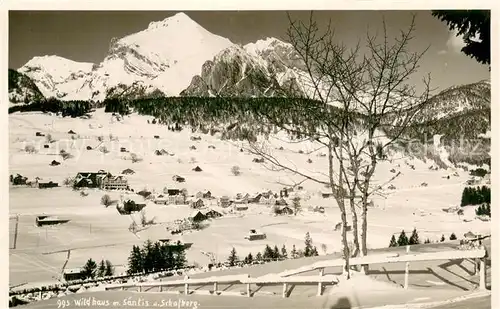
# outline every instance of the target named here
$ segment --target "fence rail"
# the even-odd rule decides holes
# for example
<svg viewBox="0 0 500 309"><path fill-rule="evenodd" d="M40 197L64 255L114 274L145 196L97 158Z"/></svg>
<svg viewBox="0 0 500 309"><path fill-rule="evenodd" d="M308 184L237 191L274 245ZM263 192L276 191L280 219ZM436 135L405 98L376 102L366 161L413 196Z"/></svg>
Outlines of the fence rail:
<svg viewBox="0 0 500 309"><path fill-rule="evenodd" d="M187 276L183 279L179 280L147 282L141 283L132 283L109 285L104 288L107 290L131 288L135 287L140 291L146 287L158 287L161 293L162 287L173 286L184 286L184 293L189 295L189 285L201 285L214 284L213 294L218 295L218 284L242 284L246 285L246 296L251 297L251 284L283 284L283 288L282 297L287 297L288 284L297 284L318 283L318 296L322 295L322 292L324 284L334 284L338 282L338 275L324 275L324 268L344 266L344 262L341 258L329 261L322 261L292 270L287 270L283 272L274 274L268 274L263 276L252 278L248 274L223 276L214 276L206 278L190 278ZM420 253L410 253L410 246L407 246L406 254L379 254L353 258L349 260L350 265L364 265L390 263L406 263L405 268L405 281L404 288L407 289L409 281L409 267L411 262L442 260L473 259L480 259L479 270L475 262L475 272L479 271L480 279L479 286L481 290L486 290L486 253L485 249L479 249L466 251L452 250L440 252ZM296 276L302 273L314 271L319 269L319 275L307 276Z"/></svg>

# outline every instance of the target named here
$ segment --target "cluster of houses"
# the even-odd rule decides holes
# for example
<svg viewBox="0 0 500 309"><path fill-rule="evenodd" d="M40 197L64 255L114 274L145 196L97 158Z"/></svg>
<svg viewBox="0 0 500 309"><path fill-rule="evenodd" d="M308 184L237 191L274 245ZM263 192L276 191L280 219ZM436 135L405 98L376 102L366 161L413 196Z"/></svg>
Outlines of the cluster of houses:
<svg viewBox="0 0 500 309"><path fill-rule="evenodd" d="M97 171L99 172L78 172L74 180L74 187L79 188L97 188L105 190L130 190L127 179L123 176L114 176L109 173L102 170Z"/></svg>

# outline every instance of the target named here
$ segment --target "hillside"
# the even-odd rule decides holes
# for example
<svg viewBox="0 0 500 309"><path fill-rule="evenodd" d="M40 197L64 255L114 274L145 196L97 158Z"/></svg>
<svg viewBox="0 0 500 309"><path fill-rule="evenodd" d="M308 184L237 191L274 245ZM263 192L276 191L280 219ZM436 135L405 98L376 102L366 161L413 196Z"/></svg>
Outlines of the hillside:
<svg viewBox="0 0 500 309"><path fill-rule="evenodd" d="M32 79L27 76L12 69L8 69L8 88L9 102L16 104L17 103L30 103L34 102L41 101L44 97L39 89Z"/></svg>

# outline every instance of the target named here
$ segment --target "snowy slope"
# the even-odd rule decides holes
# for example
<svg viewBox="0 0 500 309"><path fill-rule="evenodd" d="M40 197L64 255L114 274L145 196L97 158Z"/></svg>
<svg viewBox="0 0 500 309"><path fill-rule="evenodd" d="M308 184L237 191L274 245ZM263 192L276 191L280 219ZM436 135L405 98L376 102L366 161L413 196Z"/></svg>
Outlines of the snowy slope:
<svg viewBox="0 0 500 309"><path fill-rule="evenodd" d="M135 82L144 85L150 92L158 89L168 95L178 95L180 91L186 88L194 75L200 74L203 63L225 48L232 45L228 39L212 34L192 20L185 13L179 13L162 21L151 23L147 29L120 39L113 39L108 54L100 64L81 63L55 56L36 57L23 66L19 71L31 77L40 88L46 97L53 96L67 100L77 99L86 100L90 99L101 100L105 98L107 90L121 84L130 85Z"/></svg>

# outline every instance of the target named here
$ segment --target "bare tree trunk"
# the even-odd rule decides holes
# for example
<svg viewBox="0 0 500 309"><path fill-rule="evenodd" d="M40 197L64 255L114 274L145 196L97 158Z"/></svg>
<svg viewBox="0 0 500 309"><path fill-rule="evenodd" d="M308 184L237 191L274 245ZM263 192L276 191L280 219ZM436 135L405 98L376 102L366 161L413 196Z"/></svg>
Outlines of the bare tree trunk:
<svg viewBox="0 0 500 309"><path fill-rule="evenodd" d="M351 257L355 257L359 255L360 251L359 237L358 234L358 220L355 202L355 190L351 190L350 195L350 206L352 218L352 227L353 237L354 251L351 256Z"/></svg>
<svg viewBox="0 0 500 309"><path fill-rule="evenodd" d="M331 139L328 145L329 161L329 172L330 186L333 194L338 204L340 210L341 216L340 216L342 224L341 232L342 238L341 247L342 245L343 258L345 262L344 265L343 273L346 277L346 279L350 279L350 266L349 262L350 256L349 247L347 239L347 220L343 187L343 177L342 173L339 173L339 180L338 187L335 186L333 178L333 149L334 145ZM338 155L339 163L339 170L342 170L343 166L342 153L342 147L340 147L340 155Z"/></svg>

